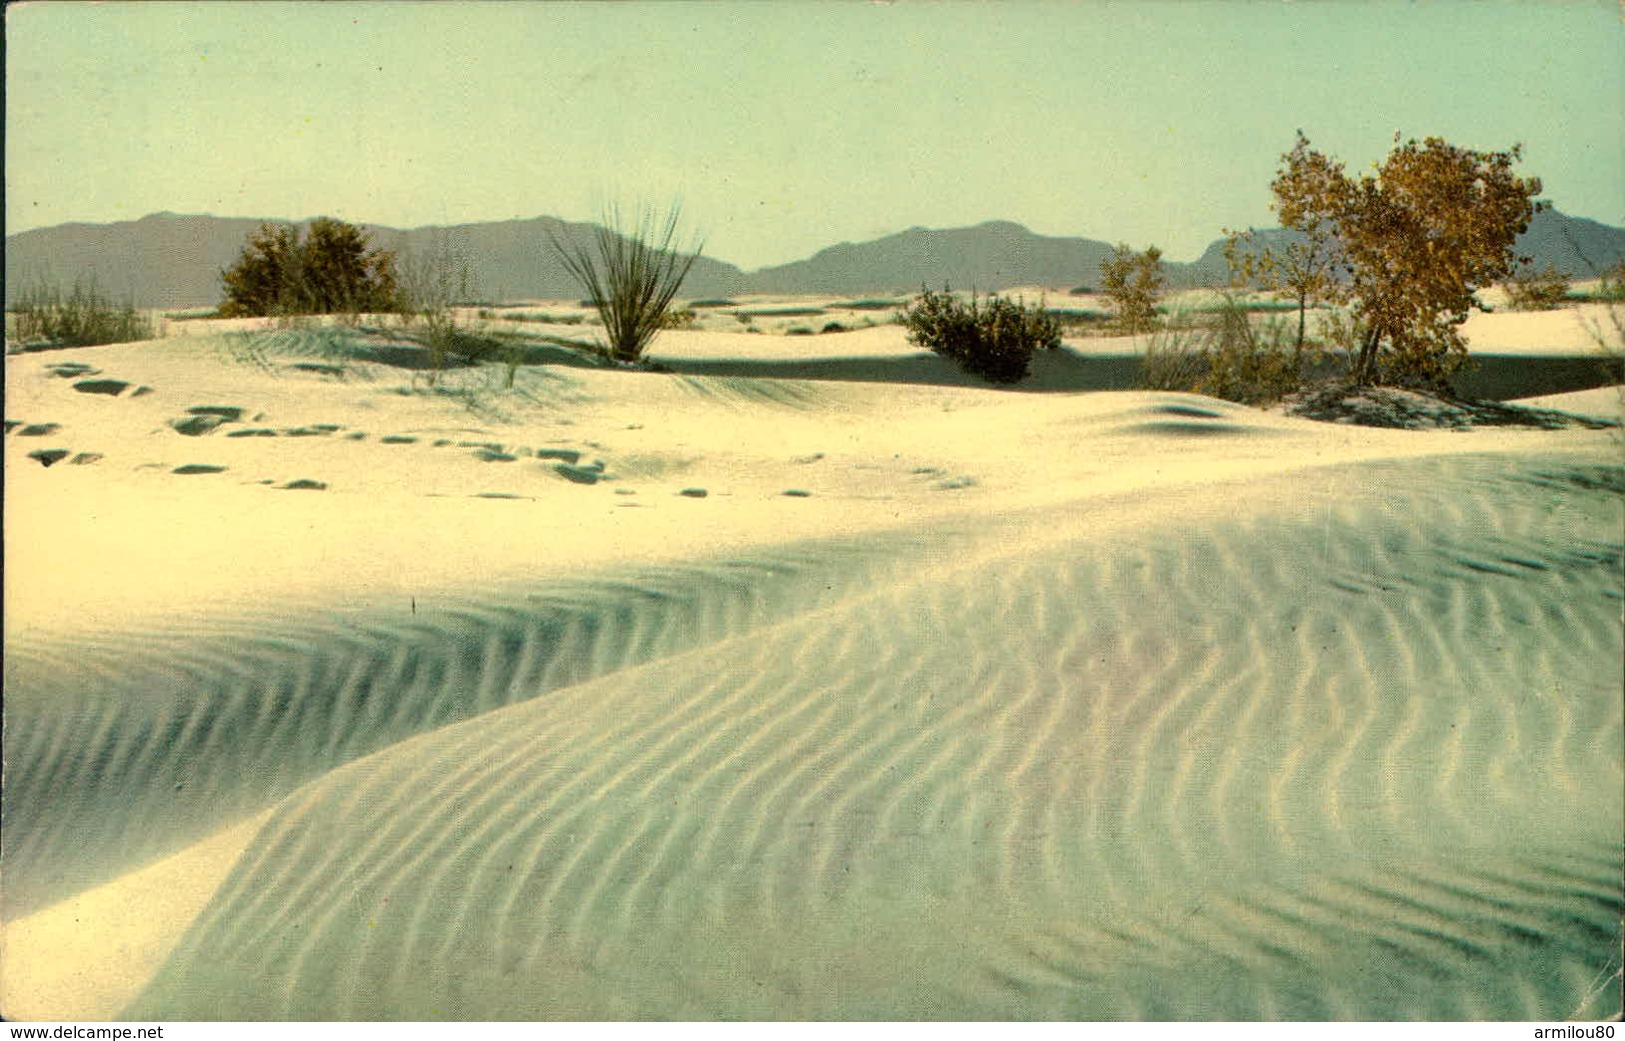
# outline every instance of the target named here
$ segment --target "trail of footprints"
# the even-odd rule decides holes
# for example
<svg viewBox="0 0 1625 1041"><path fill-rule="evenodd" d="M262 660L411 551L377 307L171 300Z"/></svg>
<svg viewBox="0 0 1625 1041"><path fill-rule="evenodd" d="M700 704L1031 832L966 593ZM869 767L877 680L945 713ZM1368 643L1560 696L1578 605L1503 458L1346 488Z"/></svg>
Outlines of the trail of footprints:
<svg viewBox="0 0 1625 1041"><path fill-rule="evenodd" d="M370 435L361 430L346 431L342 424L319 423L279 428L261 425L264 413L248 416L248 409L234 405L199 405L188 408L185 415L168 419L168 426L179 435L196 438L221 433L227 438L297 438L342 436L344 440L363 441ZM590 486L618 480L601 457L583 462L584 452L575 447L506 445L497 441L443 438L428 441L429 447L471 449L476 460L489 463L510 463L532 458L568 483ZM154 392L153 388L113 378L100 378L103 371L83 362L61 362L44 367L53 376L71 380L74 391L102 396L135 398ZM104 459L103 453L50 447L28 452L28 457L48 468L65 461L70 465L88 465ZM56 437L64 426L54 421L30 422L8 418L4 422L4 434L22 437ZM193 462L170 468L170 474L185 476L221 474L230 470L226 465ZM301 477L278 485L283 490L326 490L327 482ZM395 433L377 439L383 445L415 445L425 440L416 434ZM687 486L675 494L685 498L707 498L708 489ZM475 497L507 499L525 498L510 492L482 492ZM800 487L783 490L784 497L807 498L813 493ZM617 495L636 495L635 489L616 488ZM267 478L257 483L276 486L276 480ZM160 467L164 464L147 464L141 468Z"/></svg>

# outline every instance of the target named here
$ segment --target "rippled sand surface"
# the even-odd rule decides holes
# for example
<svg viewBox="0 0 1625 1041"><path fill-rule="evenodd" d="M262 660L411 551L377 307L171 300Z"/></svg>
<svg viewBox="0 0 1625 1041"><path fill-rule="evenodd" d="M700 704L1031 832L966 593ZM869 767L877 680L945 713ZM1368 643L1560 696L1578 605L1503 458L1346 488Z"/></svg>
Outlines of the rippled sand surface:
<svg viewBox="0 0 1625 1041"><path fill-rule="evenodd" d="M1297 451L1295 463L1239 477L1082 493L1052 472L1045 494L986 496L968 510L916 509L914 523L878 522L915 500L870 497L885 473L856 469L827 533L782 527L658 561L583 551L579 567L514 566L488 580L418 585L410 606L343 587L129 611L123 624L7 624L5 821L6 1013L149 1019L844 1019L1593 1019L1619 1009L1625 772L1622 661L1622 470L1604 434L1399 443L1408 433L1333 433L1177 396L1135 395L1113 409L1049 399L1036 425L1147 467ZM773 430L786 402L740 400L735 383L694 379L718 413ZM941 459L945 485L961 468L1002 479L971 446ZM794 407L865 423L863 398ZM106 938L71 957L52 945L74 935Z"/></svg>

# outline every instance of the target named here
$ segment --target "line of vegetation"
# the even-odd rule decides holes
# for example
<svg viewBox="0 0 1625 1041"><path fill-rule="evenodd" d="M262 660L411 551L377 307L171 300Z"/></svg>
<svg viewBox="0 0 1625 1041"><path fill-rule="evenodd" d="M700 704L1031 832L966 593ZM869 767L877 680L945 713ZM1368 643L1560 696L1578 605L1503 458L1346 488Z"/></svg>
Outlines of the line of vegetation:
<svg viewBox="0 0 1625 1041"><path fill-rule="evenodd" d="M827 313L823 307L792 307L775 307L739 310L736 314L749 318L772 317L810 317L821 316Z"/></svg>
<svg viewBox="0 0 1625 1041"><path fill-rule="evenodd" d="M906 303L905 300L893 298L866 298L857 300L839 302L829 305L831 309L862 311L891 311Z"/></svg>
<svg viewBox="0 0 1625 1041"><path fill-rule="evenodd" d="M478 317L485 320L496 320L529 323L568 325L578 325L584 322L584 316L577 314L558 314L547 312L539 312L504 310L492 308L483 308L478 311Z"/></svg>

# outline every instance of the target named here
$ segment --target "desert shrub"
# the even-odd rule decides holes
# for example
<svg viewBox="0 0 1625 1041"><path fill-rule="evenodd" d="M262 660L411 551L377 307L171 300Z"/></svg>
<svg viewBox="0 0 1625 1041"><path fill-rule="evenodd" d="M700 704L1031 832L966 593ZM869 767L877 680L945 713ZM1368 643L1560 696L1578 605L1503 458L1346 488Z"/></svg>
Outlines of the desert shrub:
<svg viewBox="0 0 1625 1041"><path fill-rule="evenodd" d="M803 336L812 335L813 331L811 327L802 325L789 327L786 331L786 335L795 336Z"/></svg>
<svg viewBox="0 0 1625 1041"><path fill-rule="evenodd" d="M1206 351L1208 333L1190 315L1179 315L1152 336L1142 357L1139 378L1141 385L1147 389L1167 391L1199 392L1208 371Z"/></svg>
<svg viewBox="0 0 1625 1041"><path fill-rule="evenodd" d="M1625 259L1622 259L1603 272L1599 286L1594 298L1598 300L1612 302L1625 302Z"/></svg>
<svg viewBox="0 0 1625 1041"><path fill-rule="evenodd" d="M1110 300L1118 322L1123 331L1133 335L1153 329L1157 325L1156 299L1163 286L1163 277L1160 266L1161 251L1153 245L1142 252L1136 252L1126 244L1119 244L1110 256L1101 262L1102 291Z"/></svg>
<svg viewBox="0 0 1625 1041"><path fill-rule="evenodd" d="M1522 265L1504 285L1511 308L1517 311L1544 311L1556 309L1562 305L1569 292L1569 278L1549 262L1544 269L1537 271L1529 264Z"/></svg>
<svg viewBox="0 0 1625 1041"><path fill-rule="evenodd" d="M697 243L685 256L674 249L681 207L674 205L661 220L650 209L641 210L635 224L623 234L618 210L612 209L593 231L591 243L566 242L551 233L553 246L567 269L580 282L603 323L612 359L622 362L637 362L663 325L671 303L704 247Z"/></svg>
<svg viewBox="0 0 1625 1041"><path fill-rule="evenodd" d="M1215 397L1247 404L1266 404L1276 401L1300 389L1308 356L1307 348L1298 344L1286 325L1275 320L1255 326L1250 322L1246 310L1238 306L1217 312L1213 319L1215 327L1208 351L1208 369L1202 385L1203 392Z"/></svg>
<svg viewBox="0 0 1625 1041"><path fill-rule="evenodd" d="M263 224L251 235L234 264L220 273L225 296L219 310L223 317L304 314L356 314L390 310L396 306L398 287L394 254L369 248L366 234L357 226L327 218L318 218L303 237L296 227Z"/></svg>
<svg viewBox="0 0 1625 1041"><path fill-rule="evenodd" d="M468 256L442 231L434 236L425 251L405 254L400 260L398 284L392 306L406 331L406 338L420 344L428 352L430 363L428 382L434 386L450 357L457 356L473 361L490 352L490 343L459 325L453 306L456 301L473 295ZM482 315L492 313L488 308L478 312Z"/></svg>
<svg viewBox="0 0 1625 1041"><path fill-rule="evenodd" d="M953 360L962 370L995 383L1012 384L1026 377L1035 350L1059 348L1061 341L1060 324L1040 307L1028 309L1024 304L994 295L980 302L973 295L967 304L945 289L941 294L926 289L901 316L910 342Z"/></svg>
<svg viewBox="0 0 1625 1041"><path fill-rule="evenodd" d="M116 305L101 291L92 277L75 281L72 290L63 293L60 287L40 282L22 289L11 311L13 337L20 342L65 347L89 346L152 339L157 336L156 325L149 316L137 311L131 303Z"/></svg>
<svg viewBox="0 0 1625 1041"><path fill-rule="evenodd" d="M663 318L661 328L666 329L688 330L696 328L698 324L698 315L692 307L669 309Z"/></svg>
<svg viewBox="0 0 1625 1041"><path fill-rule="evenodd" d="M1319 364L1319 353L1297 343L1291 327L1276 319L1254 326L1244 305L1231 299L1227 306L1208 312L1177 315L1152 336L1142 363L1141 382L1150 389L1191 391L1245 404L1270 404L1302 388L1310 368Z"/></svg>
<svg viewBox="0 0 1625 1041"><path fill-rule="evenodd" d="M848 329L845 325L838 321L832 321L825 324L821 330L824 334L844 332Z"/></svg>

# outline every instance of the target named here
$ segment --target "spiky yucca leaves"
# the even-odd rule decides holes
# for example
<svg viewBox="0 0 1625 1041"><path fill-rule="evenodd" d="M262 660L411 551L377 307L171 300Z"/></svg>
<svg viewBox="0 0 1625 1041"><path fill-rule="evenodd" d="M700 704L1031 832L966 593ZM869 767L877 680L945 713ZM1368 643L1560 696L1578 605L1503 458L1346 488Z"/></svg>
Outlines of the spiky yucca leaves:
<svg viewBox="0 0 1625 1041"><path fill-rule="evenodd" d="M549 231L555 249L568 270L578 280L603 322L611 359L636 363L659 331L666 325L668 308L704 247L698 243L685 256L674 249L681 207L675 204L662 219L651 209L640 209L635 225L624 231L619 208L612 208L587 242L564 241Z"/></svg>

